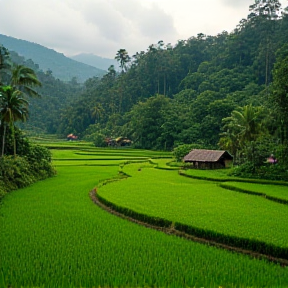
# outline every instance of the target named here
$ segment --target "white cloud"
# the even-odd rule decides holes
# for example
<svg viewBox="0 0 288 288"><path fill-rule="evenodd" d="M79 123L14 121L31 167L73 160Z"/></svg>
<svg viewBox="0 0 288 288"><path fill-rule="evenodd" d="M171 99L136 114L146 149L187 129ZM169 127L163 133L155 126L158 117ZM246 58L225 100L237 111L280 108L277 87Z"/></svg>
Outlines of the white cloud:
<svg viewBox="0 0 288 288"><path fill-rule="evenodd" d="M240 0L242 1L236 0L221 0L221 1L225 6L229 6L235 8L244 8L244 9L255 3L255 1L253 0Z"/></svg>
<svg viewBox="0 0 288 288"><path fill-rule="evenodd" d="M76 54L81 52L92 53L102 56L113 58L119 48L125 48L130 54L147 49L149 45L162 40L166 43L176 43L178 39L186 39L201 32L210 35L215 35L225 30L229 32L233 30L241 19L248 15L249 6L254 0L200 0L93 0L0 0L0 17L1 21L0 32L2 34L38 43L68 55Z"/></svg>

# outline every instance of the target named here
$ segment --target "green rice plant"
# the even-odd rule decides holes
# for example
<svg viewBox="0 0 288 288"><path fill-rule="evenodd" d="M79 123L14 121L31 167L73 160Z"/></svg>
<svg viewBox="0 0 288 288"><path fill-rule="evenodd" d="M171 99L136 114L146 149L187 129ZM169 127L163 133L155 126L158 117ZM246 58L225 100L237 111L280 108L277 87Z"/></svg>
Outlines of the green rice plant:
<svg viewBox="0 0 288 288"><path fill-rule="evenodd" d="M117 166L117 168L122 161L123 163L123 159L115 160L92 160L81 160L83 159L75 160L66 160L64 159L59 161L54 159L53 164L55 167L66 166L79 166L77 167L86 166Z"/></svg>
<svg viewBox="0 0 288 288"><path fill-rule="evenodd" d="M195 179L199 179L211 181L224 182L231 181L236 182L253 183L264 184L269 185L269 184L273 185L277 185L288 186L288 182L282 181L268 180L262 179L240 178L241 177L230 176L229 173L231 169L220 169L212 170L192 169L188 169L186 170L180 170L180 175L190 177Z"/></svg>
<svg viewBox="0 0 288 288"><path fill-rule="evenodd" d="M277 252L275 247L275 256L280 254L287 257L286 251L288 248L288 207L267 201L263 198L240 193L236 193L219 187L216 182L207 181L185 178L178 175L176 171L168 171L150 168L140 169L137 164L132 164L124 167L123 171L133 177L98 188L98 194L103 198L119 206L141 213L190 226L196 229L203 229L209 233L220 234L231 239L235 237L239 239L239 243L247 243L243 239L248 239L248 243L264 243L265 247L257 252L265 253L266 246L279 247L282 252ZM248 244L241 244L240 247L247 248ZM262 244L256 244L259 248Z"/></svg>
<svg viewBox="0 0 288 288"><path fill-rule="evenodd" d="M288 204L288 187L286 186L278 186L266 184L257 184L238 182L230 182L228 183L222 183L219 185L223 188L224 188L240 192L256 195L264 197L267 199L271 200L285 204Z"/></svg>
<svg viewBox="0 0 288 288"><path fill-rule="evenodd" d="M7 197L1 209L0 227L3 232L0 236L0 267L5 285L17 288L22 287L142 287L242 287L255 286L280 287L288 284L288 270L277 265L220 250L148 229L118 218L100 209L91 202L87 194L88 190L100 180L116 175L116 167L97 168L93 167L85 167L80 169L76 167L62 168L58 168L58 176L38 183L28 188L14 192Z"/></svg>
<svg viewBox="0 0 288 288"><path fill-rule="evenodd" d="M89 151L89 152L77 149L66 150L60 149L53 149L52 152L53 158L58 160L63 159L74 159L72 160L81 159L100 159L104 160L123 159L129 159L133 160L141 159L145 159L162 157L161 154L154 153L153 150L150 154L146 152L142 151L128 151L122 152L122 150L119 150L118 152L113 149L107 150L109 149L101 149L103 150L96 149L93 151Z"/></svg>
<svg viewBox="0 0 288 288"><path fill-rule="evenodd" d="M234 179L237 177L228 176L228 173L232 170L227 168L228 169L211 169L213 170L206 169L208 170L200 169L191 169L183 170L182 172L189 176L201 177L205 178L209 178L217 180ZM184 164L183 162L182 165Z"/></svg>
<svg viewBox="0 0 288 288"><path fill-rule="evenodd" d="M155 168L167 170L177 170L180 168L178 167L174 167L169 165L170 161L171 163L172 158L167 158L169 159L153 159L153 160L155 167Z"/></svg>
<svg viewBox="0 0 288 288"><path fill-rule="evenodd" d="M154 158L162 158L160 159L167 158L171 158L171 153L169 152L154 151L150 151L138 149L121 149L101 148L95 148L93 149L80 149L82 150L76 153L81 154L87 154L94 155L95 153L104 155L131 156L137 157Z"/></svg>
<svg viewBox="0 0 288 288"><path fill-rule="evenodd" d="M286 287L288 283L288 269L265 261L251 258L171 236L140 226L110 214L96 206L88 196L90 190L100 182L117 176L118 167L114 166L65 166L57 168L57 176L37 183L27 188L15 191L6 196L0 209L0 288L38 287L45 288L64 287L178 287L282 287ZM147 168L147 164L128 165L124 172L142 175L151 169L166 174L166 181L173 183L169 177L175 171L165 171ZM141 171L134 171L133 167L141 167ZM128 178L117 183L128 183ZM126 193L131 194L133 190L126 189ZM182 181L191 180L178 176ZM115 184L115 182L100 188L108 187Z"/></svg>

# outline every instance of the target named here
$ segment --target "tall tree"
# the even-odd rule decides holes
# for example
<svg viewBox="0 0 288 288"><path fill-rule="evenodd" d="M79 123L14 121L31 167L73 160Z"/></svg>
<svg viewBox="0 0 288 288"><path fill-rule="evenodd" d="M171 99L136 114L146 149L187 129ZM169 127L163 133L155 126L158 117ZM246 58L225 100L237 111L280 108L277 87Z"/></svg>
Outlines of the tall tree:
<svg viewBox="0 0 288 288"><path fill-rule="evenodd" d="M17 65L13 67L12 72L10 85L16 89L17 89L23 92L29 96L36 96L36 97L40 96L38 92L34 89L34 87L41 86L41 82L38 79L36 74L34 70L25 66L21 65Z"/></svg>
<svg viewBox="0 0 288 288"><path fill-rule="evenodd" d="M6 132L7 124L11 128L14 145L14 156L16 156L16 145L14 129L14 123L17 121L26 121L28 114L28 104L27 100L22 97L23 93L21 91L17 90L13 87L9 86L2 86L0 89L0 115L1 123L3 126L2 152L1 154L3 157L4 152Z"/></svg>
<svg viewBox="0 0 288 288"><path fill-rule="evenodd" d="M219 140L221 145L225 148L224 146L231 147L235 156L239 150L244 151L252 143L250 142L256 141L259 136L266 130L263 124L263 120L262 116L263 108L261 107L255 107L250 104L243 107L239 107L238 109L231 112L231 116L223 119L225 132L222 134L224 138ZM250 155L247 155L247 158L250 159Z"/></svg>
<svg viewBox="0 0 288 288"><path fill-rule="evenodd" d="M279 20L281 16L281 3L277 0L255 0L255 3L248 8L251 12L248 17L253 25L257 25L258 33L261 39L260 44L259 54L256 60L255 65L259 67L263 71L262 73L265 79L266 88L271 81L271 73L273 64L272 64L275 59L274 50L275 52L275 42L274 40L276 27L276 20ZM265 67L262 68L262 63L265 63Z"/></svg>
<svg viewBox="0 0 288 288"><path fill-rule="evenodd" d="M115 58L119 63L120 65L120 67L122 71L122 73L127 70L127 63L131 62L130 61L130 56L129 56L127 51L125 50L127 49L122 49L118 50L116 55Z"/></svg>
<svg viewBox="0 0 288 288"><path fill-rule="evenodd" d="M273 108L273 113L277 119L278 133L280 137L282 144L286 150L285 156L283 153L283 158L287 160L288 158L287 154L288 148L288 44L286 44L277 52L278 58L277 56L277 61L274 67L273 72L273 90L271 94L271 105Z"/></svg>
<svg viewBox="0 0 288 288"><path fill-rule="evenodd" d="M281 3L277 0L255 0L255 3L249 6L249 9L251 12L248 18L252 19L255 17L259 16L262 18L269 20L278 20L281 14Z"/></svg>
<svg viewBox="0 0 288 288"><path fill-rule="evenodd" d="M9 51L4 46L0 45L0 84L1 86L3 81L2 77L6 74L7 74L7 69L9 69L11 65L11 62L9 56Z"/></svg>

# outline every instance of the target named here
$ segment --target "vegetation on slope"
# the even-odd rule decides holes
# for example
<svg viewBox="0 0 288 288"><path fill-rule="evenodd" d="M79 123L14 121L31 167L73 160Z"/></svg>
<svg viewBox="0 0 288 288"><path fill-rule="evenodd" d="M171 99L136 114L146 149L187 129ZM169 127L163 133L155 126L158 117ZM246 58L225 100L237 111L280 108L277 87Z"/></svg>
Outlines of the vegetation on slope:
<svg viewBox="0 0 288 288"><path fill-rule="evenodd" d="M197 147L228 150L234 157L234 164L239 165L250 163L235 171L235 176L254 177L256 173L259 177L282 180L287 179L287 148L288 138L286 118L287 103L286 99L287 89L286 85L287 47L288 39L286 33L288 22L287 10L280 10L280 3L271 1L264 2L260 1L250 6L251 14L245 19L241 20L238 26L230 33L224 31L215 36L201 34L179 42L174 46L162 42L150 45L146 51L139 52L131 57L124 48L117 51L116 58L122 71L118 75L112 65L103 79L90 79L86 82L82 95L62 113L57 132L61 134L73 133L84 139L88 139L97 145L106 137L114 137L125 136L132 140L134 147L149 149L170 150L184 144L193 144ZM266 160L272 153L278 161L278 165L261 168Z"/></svg>
<svg viewBox="0 0 288 288"><path fill-rule="evenodd" d="M48 71L52 71L56 78L66 82L71 81L75 76L78 81L82 83L88 79L94 77L100 77L105 74L105 70L109 67L107 67L103 70L74 60L64 56L63 54L57 52L52 49L47 48L41 45L24 40L18 39L0 34L0 44L1 44L11 51L13 51L27 59L31 59L38 64L40 69L44 72Z"/></svg>
<svg viewBox="0 0 288 288"><path fill-rule="evenodd" d="M0 125L0 149L1 153L0 158L0 202L7 192L27 186L38 180L44 179L56 174L51 164L51 155L50 151L43 147L31 144L24 136L22 132L14 125L18 121L25 121L28 117L28 107L29 103L27 97L37 97L39 95L35 88L41 86L41 82L38 79L33 69L20 65L11 64L9 60L9 53L4 47L0 46Z"/></svg>

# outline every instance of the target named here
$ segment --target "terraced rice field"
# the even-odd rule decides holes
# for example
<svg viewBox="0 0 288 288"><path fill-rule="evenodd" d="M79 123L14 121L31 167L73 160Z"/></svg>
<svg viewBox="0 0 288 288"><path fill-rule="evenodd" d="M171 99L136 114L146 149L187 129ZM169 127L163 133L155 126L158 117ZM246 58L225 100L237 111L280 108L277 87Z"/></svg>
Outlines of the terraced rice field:
<svg viewBox="0 0 288 288"><path fill-rule="evenodd" d="M273 197L276 197L280 199L287 200L288 200L288 186L280 186L265 184L241 183L243 182L228 182L230 183L226 183L232 188L237 188L248 191L254 192Z"/></svg>
<svg viewBox="0 0 288 288"><path fill-rule="evenodd" d="M131 164L124 167L123 171L132 177L100 187L98 190L100 196L111 202L138 212L197 227L225 234L244 238L253 239L278 246L288 248L288 205L282 205L272 202L260 197L257 197L224 189L220 187L216 183L209 181L186 178L178 175L177 171L166 171L157 169L141 164ZM287 193L288 187L282 187ZM275 185L275 189L280 188Z"/></svg>
<svg viewBox="0 0 288 288"><path fill-rule="evenodd" d="M0 287L64 287L224 287L288 287L288 269L279 265L218 249L173 236L168 236L160 232L145 228L112 215L101 209L92 202L88 195L89 191L105 179L116 177L119 169L118 165L127 159L125 155L118 160L111 156L111 160L88 160L84 157L73 160L75 153L71 150L61 157L61 161L54 160L58 173L56 177L35 184L30 187L12 192L5 198L0 210ZM101 190L115 185L114 194L126 192L125 197L128 202L132 199L137 207L139 201L134 196L137 191L143 191L144 179L139 179L137 175L145 176L148 172L150 183L145 183L147 196L152 195L149 190L154 180L154 194L163 194L162 184L174 189L174 197L170 198L168 209L178 206L178 198L184 197L181 186L191 185L191 179L181 178L182 184L178 182L174 183L174 174L179 177L176 171L168 171L145 167L152 167L143 162L140 172L135 164L127 166L127 172L134 174L130 178L102 186ZM134 189L128 184L138 178L138 183ZM61 151L55 151L54 157L60 157ZM107 166L96 165L102 161L107 162ZM203 180L202 187L211 187ZM240 193L224 191L239 196ZM164 201L159 201L158 208L162 205ZM189 193L186 193L186 199L190 199ZM212 206L215 197L210 200ZM142 157L148 157L148 152ZM149 175L154 170L154 176Z"/></svg>

